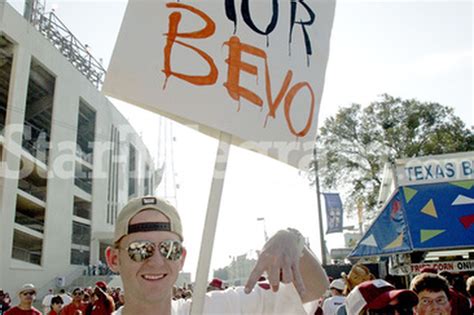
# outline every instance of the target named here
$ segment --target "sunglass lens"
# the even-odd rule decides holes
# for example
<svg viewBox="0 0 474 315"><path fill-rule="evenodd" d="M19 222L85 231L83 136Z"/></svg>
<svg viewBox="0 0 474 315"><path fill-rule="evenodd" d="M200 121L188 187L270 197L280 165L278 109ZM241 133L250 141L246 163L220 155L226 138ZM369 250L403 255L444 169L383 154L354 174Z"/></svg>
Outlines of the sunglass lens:
<svg viewBox="0 0 474 315"><path fill-rule="evenodd" d="M147 259L148 258L152 257L155 251L155 246L152 242L148 241L137 241L129 244L128 249L128 253L130 258L136 262L141 262Z"/></svg>
<svg viewBox="0 0 474 315"><path fill-rule="evenodd" d="M162 256L169 260L175 261L180 259L182 255L183 250L181 242L176 240L165 240L167 241L162 241L159 246L159 249Z"/></svg>

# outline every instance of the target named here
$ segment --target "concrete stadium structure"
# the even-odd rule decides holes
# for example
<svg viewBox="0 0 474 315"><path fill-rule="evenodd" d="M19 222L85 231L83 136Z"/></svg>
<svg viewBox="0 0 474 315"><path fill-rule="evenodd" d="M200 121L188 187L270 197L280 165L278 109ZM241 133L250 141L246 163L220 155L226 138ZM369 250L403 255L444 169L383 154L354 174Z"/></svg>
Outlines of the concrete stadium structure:
<svg viewBox="0 0 474 315"><path fill-rule="evenodd" d="M106 246L110 243L117 213L131 197L141 194L151 194L155 190L153 161L143 142L127 121L99 90L101 74L93 67L88 67L96 61L77 44L68 46L73 39L50 27L51 14L46 21L40 14L35 20L27 20L5 1L0 1L0 227L0 287L12 294L24 283L33 283L41 289L55 287L59 278L65 286L80 275L87 266L104 260L103 253Z"/></svg>

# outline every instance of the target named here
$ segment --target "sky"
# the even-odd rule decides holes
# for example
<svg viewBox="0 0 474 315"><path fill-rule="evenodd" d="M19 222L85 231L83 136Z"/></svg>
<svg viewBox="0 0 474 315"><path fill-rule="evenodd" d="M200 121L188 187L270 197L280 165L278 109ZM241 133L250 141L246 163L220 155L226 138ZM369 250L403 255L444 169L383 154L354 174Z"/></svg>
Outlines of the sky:
<svg viewBox="0 0 474 315"><path fill-rule="evenodd" d="M337 1L326 80L319 118L319 126L340 108L354 103L367 104L383 93L401 97L436 102L453 107L456 115L460 116L467 126L474 126L473 85L473 22L474 4L470 1L363 1L342 0ZM229 263L232 256L236 256L261 248L264 243L264 224L269 235L289 226L296 227L308 238L316 255L320 254L316 192L296 169L255 153L232 146L230 153L220 211L211 269L222 267ZM175 179L180 188L176 190L177 204L183 219L185 244L189 250L184 270L194 273L196 269L216 150L218 141L176 124L172 125L175 140L173 144ZM106 67L110 59L126 5L124 0L105 0L61 1L47 0L46 7L55 9L57 14L82 43L89 45L96 59L102 58ZM119 101L113 102L141 134L153 155L158 155L159 130L159 118L155 115ZM325 237L329 248L343 247L342 234L331 234ZM21 8L23 1L9 0L15 7ZM263 216L266 222L256 221Z"/></svg>

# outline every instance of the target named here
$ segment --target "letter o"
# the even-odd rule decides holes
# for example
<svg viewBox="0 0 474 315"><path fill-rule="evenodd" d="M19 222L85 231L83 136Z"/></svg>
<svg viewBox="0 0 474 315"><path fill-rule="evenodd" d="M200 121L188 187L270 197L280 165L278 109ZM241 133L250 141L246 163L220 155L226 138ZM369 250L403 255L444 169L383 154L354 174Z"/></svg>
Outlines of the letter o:
<svg viewBox="0 0 474 315"><path fill-rule="evenodd" d="M285 97L284 107L285 115L286 120L289 128L292 134L296 135L298 137L304 137L308 132L311 127L314 113L315 102L315 98L313 90L308 82L299 82L290 89ZM291 107L293 99L302 88L307 87L310 93L311 97L311 107L309 116L306 124L303 130L297 132L294 128L291 121L290 112Z"/></svg>

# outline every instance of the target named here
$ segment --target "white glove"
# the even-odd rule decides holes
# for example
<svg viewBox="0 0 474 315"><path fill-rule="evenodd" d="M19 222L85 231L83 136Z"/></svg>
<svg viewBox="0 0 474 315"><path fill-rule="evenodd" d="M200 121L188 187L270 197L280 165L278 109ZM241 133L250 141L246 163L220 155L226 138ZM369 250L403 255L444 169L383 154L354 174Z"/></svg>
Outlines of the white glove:
<svg viewBox="0 0 474 315"><path fill-rule="evenodd" d="M293 282L295 287L300 295L303 296L305 290L305 286L301 274L299 264L302 254L304 246L304 240L300 233L292 229L287 230L281 230L274 235L264 246L256 264L250 275L245 287L245 292L250 293L260 277L265 271L268 276L268 280L274 292L278 290L280 281L286 284Z"/></svg>

